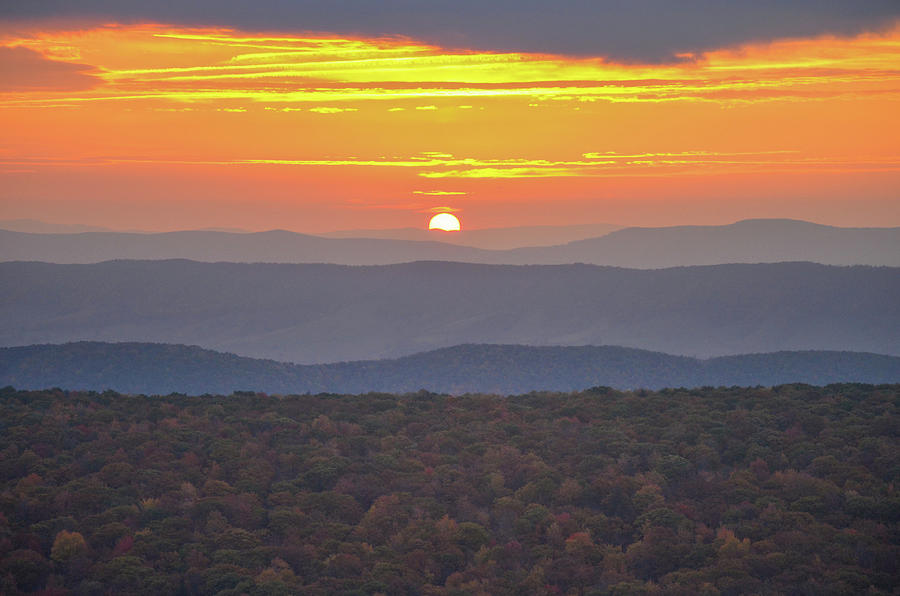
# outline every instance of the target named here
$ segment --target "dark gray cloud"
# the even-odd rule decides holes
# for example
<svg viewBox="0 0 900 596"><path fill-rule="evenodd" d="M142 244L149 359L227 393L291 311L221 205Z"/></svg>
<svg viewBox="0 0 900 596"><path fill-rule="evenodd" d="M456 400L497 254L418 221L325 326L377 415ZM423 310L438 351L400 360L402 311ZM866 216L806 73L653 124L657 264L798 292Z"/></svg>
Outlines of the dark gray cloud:
<svg viewBox="0 0 900 596"><path fill-rule="evenodd" d="M0 3L0 19L9 20L40 18L106 19L121 22L153 21L199 25L222 25L240 28L338 32L372 35L403 35L455 47L576 54L605 55L619 59L661 61L672 59L673 55L746 42L826 33L850 34L887 27L900 18L899 0L432 0L200 0L192 2L133 0L32 0Z"/></svg>

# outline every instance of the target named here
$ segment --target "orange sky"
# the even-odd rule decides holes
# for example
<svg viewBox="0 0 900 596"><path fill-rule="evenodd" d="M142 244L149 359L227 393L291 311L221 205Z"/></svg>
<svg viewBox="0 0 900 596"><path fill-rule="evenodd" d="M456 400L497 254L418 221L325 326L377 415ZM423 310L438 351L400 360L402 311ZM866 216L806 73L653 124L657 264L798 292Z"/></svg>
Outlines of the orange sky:
<svg viewBox="0 0 900 596"><path fill-rule="evenodd" d="M618 64L599 58L480 52L435 47L409 39L347 39L324 33L302 35L146 24L71 30L37 28L0 33L0 190L1 220L22 217L125 228L170 229L222 226L256 229L284 228L310 232L363 227L425 226L435 206L454 209L465 227L606 222L634 225L721 223L751 217L792 217L840 225L900 226L900 30L851 38L797 39L723 49L664 65Z"/></svg>

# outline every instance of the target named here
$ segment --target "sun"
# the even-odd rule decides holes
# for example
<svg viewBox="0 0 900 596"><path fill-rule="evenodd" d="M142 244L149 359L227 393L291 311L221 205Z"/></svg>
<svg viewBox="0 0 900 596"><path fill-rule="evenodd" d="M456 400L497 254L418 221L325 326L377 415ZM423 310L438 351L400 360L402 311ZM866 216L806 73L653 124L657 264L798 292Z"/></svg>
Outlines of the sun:
<svg viewBox="0 0 900 596"><path fill-rule="evenodd" d="M436 229L446 231L459 231L461 228L459 219L451 213L440 213L431 218L428 228L432 230Z"/></svg>

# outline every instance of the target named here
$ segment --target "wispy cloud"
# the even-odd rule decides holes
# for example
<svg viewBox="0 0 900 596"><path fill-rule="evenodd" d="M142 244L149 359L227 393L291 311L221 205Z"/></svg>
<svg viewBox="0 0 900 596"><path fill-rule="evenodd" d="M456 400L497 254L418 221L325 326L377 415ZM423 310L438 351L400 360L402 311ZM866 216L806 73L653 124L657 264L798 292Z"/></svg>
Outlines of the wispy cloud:
<svg viewBox="0 0 900 596"><path fill-rule="evenodd" d="M537 54L452 51L406 40L257 35L222 29L181 30L155 25L101 28L82 32L38 32L25 37L3 39L1 46L65 62L90 61L99 83L76 94L32 95L0 98L0 105L41 104L80 101L132 101L149 99L182 102L248 101L261 103L350 102L419 99L518 97L527 100L642 102L692 101L732 103L806 99L896 92L900 67L900 29L883 35L868 34L852 38L822 38L779 42L703 53L682 64L616 64L600 58L576 58ZM430 104L415 106L418 111L436 110L441 106Z"/></svg>
<svg viewBox="0 0 900 596"><path fill-rule="evenodd" d="M796 151L779 150L758 152L732 152L692 151L676 153L643 153L623 154L611 152L585 153L581 159L563 160L532 159L512 157L504 159L482 159L471 157L456 157L448 153L433 152L394 159L278 159L256 158L224 160L183 160L140 158L96 158L74 159L38 157L32 158L0 158L0 167L98 167L122 165L241 166L389 168L415 169L421 178L520 178L662 176L692 174L741 173L766 171L817 172L900 172L900 157L839 159L801 157ZM466 195L467 191L413 190L413 194L428 196Z"/></svg>
<svg viewBox="0 0 900 596"><path fill-rule="evenodd" d="M332 114L346 112L354 112L359 110L356 108L342 107L324 106L322 107L318 107L310 108L308 111L323 114Z"/></svg>

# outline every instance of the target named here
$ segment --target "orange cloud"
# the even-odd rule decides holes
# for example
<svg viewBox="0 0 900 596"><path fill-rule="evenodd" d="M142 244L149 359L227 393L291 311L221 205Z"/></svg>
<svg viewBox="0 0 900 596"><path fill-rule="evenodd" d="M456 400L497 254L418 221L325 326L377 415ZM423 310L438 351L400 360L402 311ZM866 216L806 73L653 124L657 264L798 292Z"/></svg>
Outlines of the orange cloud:
<svg viewBox="0 0 900 596"><path fill-rule="evenodd" d="M92 62L105 84L95 93L54 99L60 101L167 99L173 101L214 102L233 98L265 103L420 99L518 97L530 99L630 102L686 101L746 102L896 92L899 33L842 38L795 40L709 52L684 63L669 65L622 65L595 58L574 58L516 53L458 52L403 40L259 35L220 29L183 30L159 25L111 26L80 32L37 32L28 37L6 39L4 45L30 49L57 60L78 59ZM438 105L418 105L417 110L435 110ZM17 101L55 101L45 97Z"/></svg>
<svg viewBox="0 0 900 596"><path fill-rule="evenodd" d="M636 154L586 153L581 160L552 160L515 158L495 159L459 158L446 154L411 156L403 159L365 160L358 159L312 160L244 159L222 161L202 160L116 159L85 159L77 160L41 159L7 160L0 157L0 169L25 166L70 167L79 166L110 167L127 164L190 166L271 166L381 168L416 169L418 176L426 178L489 179L532 178L590 178L646 176L714 175L742 173L807 172L900 172L900 157L880 159L868 158L836 159L798 157L793 151L777 151L754 153L718 153L692 151L681 153L640 153ZM467 191L413 190L413 194L432 196L467 195Z"/></svg>
<svg viewBox="0 0 900 596"><path fill-rule="evenodd" d="M81 91L93 88L103 82L94 75L95 71L91 66L49 59L40 53L25 47L0 47L0 70L4 74L0 79L0 93L28 91Z"/></svg>

